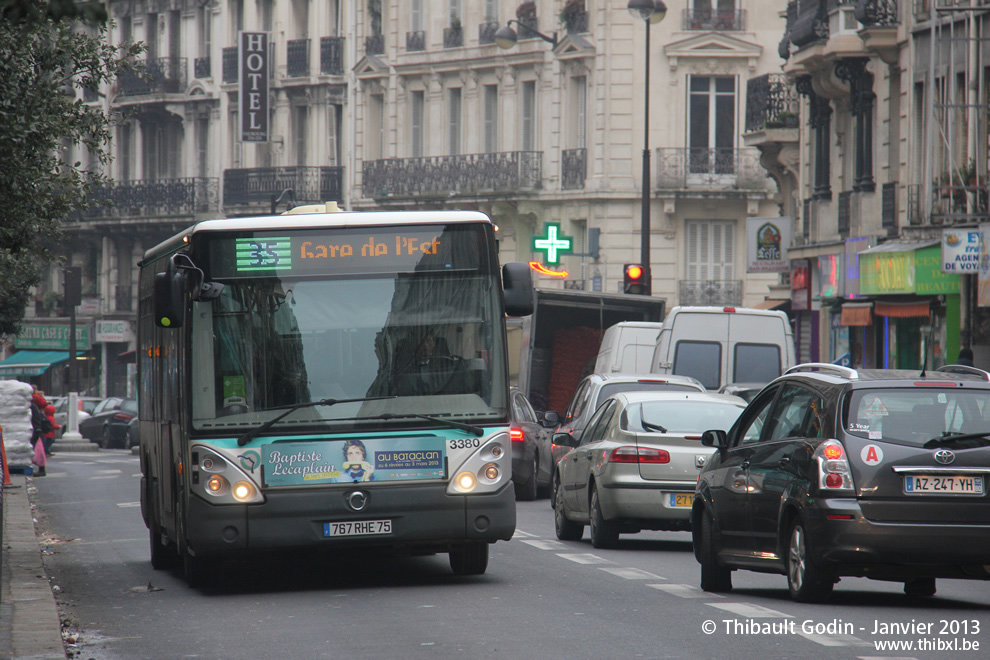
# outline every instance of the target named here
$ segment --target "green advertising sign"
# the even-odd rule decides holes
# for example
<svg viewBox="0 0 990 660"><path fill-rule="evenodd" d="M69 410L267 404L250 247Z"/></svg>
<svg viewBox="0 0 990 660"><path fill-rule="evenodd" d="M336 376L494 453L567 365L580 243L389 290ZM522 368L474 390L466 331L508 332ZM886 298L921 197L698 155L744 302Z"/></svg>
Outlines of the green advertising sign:
<svg viewBox="0 0 990 660"><path fill-rule="evenodd" d="M929 295L952 294L960 292L960 273L947 273L942 271L942 250L940 244L917 250L916 255L915 277L916 283L916 293L920 295Z"/></svg>
<svg viewBox="0 0 990 660"><path fill-rule="evenodd" d="M15 347L19 349L29 349L60 350L65 351L69 350L69 325L31 325L25 324L15 339ZM76 349L81 351L90 349L90 340L87 326L76 326Z"/></svg>
<svg viewBox="0 0 990 660"><path fill-rule="evenodd" d="M941 245L934 245L924 248L899 252L886 252L882 251L863 253L859 254L860 276L860 291L864 294L886 294L913 293L919 295L933 295L959 293L960 287L959 274L947 274L942 272Z"/></svg>

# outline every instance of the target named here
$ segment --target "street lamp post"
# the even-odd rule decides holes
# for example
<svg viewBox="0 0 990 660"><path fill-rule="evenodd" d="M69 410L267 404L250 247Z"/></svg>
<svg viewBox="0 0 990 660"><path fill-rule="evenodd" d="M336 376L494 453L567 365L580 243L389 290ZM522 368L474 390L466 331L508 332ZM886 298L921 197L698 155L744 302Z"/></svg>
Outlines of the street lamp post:
<svg viewBox="0 0 990 660"><path fill-rule="evenodd" d="M645 73L644 116L644 146L642 156L641 242L641 263L644 270L644 278L643 295L652 295L652 275L650 250L651 183L649 141L649 128L650 118L649 111L650 89L650 26L663 20L668 9L662 0L628 0L627 10L636 18L643 19L645 26Z"/></svg>

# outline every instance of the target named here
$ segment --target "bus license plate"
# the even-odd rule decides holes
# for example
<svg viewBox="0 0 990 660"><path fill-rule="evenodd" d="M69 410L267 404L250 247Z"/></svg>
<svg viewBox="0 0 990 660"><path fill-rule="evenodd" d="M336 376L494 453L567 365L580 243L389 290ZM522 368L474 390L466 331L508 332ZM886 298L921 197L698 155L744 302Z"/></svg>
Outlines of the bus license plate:
<svg viewBox="0 0 990 660"><path fill-rule="evenodd" d="M668 507L673 508L693 507L694 493L669 493L668 496L669 500L668 503Z"/></svg>
<svg viewBox="0 0 990 660"><path fill-rule="evenodd" d="M364 521L328 522L324 524L324 537L336 537L369 535L380 535L392 533L392 520L370 520Z"/></svg>
<svg viewBox="0 0 990 660"><path fill-rule="evenodd" d="M913 475L904 477L904 489L907 494L949 494L982 495L984 491L983 476L949 475Z"/></svg>

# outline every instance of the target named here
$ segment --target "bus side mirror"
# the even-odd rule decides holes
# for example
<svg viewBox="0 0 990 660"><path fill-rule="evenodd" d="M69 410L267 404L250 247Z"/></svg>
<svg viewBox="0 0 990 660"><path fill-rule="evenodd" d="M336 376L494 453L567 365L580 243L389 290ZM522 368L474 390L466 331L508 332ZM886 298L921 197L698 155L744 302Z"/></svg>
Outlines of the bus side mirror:
<svg viewBox="0 0 990 660"><path fill-rule="evenodd" d="M504 265L502 271L503 288L505 304L505 313L509 316L518 317L531 315L533 311L533 287L531 271L528 265L520 262L512 262Z"/></svg>
<svg viewBox="0 0 990 660"><path fill-rule="evenodd" d="M162 328L177 328L182 326L185 320L186 302L186 282L184 274L170 263L166 271L155 274L153 284L153 308L155 325Z"/></svg>

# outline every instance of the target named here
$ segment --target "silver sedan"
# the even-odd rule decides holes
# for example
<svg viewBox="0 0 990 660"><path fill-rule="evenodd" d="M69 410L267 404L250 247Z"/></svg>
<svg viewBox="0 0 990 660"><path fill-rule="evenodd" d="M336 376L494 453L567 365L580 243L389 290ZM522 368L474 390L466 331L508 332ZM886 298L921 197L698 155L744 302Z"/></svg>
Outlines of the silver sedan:
<svg viewBox="0 0 990 660"><path fill-rule="evenodd" d="M732 395L701 392L655 391L618 393L606 400L594 414L579 441L568 434L555 434L554 443L573 447L556 466L553 485L556 535L562 540L579 540L585 524L590 526L592 544L597 548L615 547L620 533L636 533L642 530L687 530L699 472L713 450L700 444L702 432L708 428L730 428L747 404L744 400Z"/></svg>

